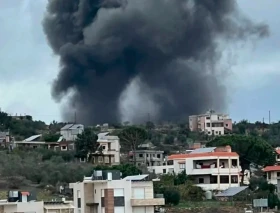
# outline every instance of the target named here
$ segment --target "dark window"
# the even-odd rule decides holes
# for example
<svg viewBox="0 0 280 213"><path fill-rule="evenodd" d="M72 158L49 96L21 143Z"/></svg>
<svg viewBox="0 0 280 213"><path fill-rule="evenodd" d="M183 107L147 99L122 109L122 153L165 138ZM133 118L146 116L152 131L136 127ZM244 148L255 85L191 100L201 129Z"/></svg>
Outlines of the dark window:
<svg viewBox="0 0 280 213"><path fill-rule="evenodd" d="M220 181L221 185L223 183L229 183L229 176L220 176Z"/></svg>
<svg viewBox="0 0 280 213"><path fill-rule="evenodd" d="M268 179L271 179L271 172L268 172Z"/></svg>
<svg viewBox="0 0 280 213"><path fill-rule="evenodd" d="M237 167L237 159L232 159L232 166Z"/></svg>
<svg viewBox="0 0 280 213"><path fill-rule="evenodd" d="M81 208L81 198L79 198L77 199L78 207L79 208Z"/></svg>
<svg viewBox="0 0 280 213"><path fill-rule="evenodd" d="M217 182L217 176L211 176L210 179L210 183L212 184L216 184Z"/></svg>
<svg viewBox="0 0 280 213"><path fill-rule="evenodd" d="M101 197L101 207L105 207L105 198L103 197Z"/></svg>
<svg viewBox="0 0 280 213"><path fill-rule="evenodd" d="M106 146L101 147L104 149L106 149Z"/></svg>
<svg viewBox="0 0 280 213"><path fill-rule="evenodd" d="M166 173L166 169L163 169L163 173L165 174Z"/></svg>
<svg viewBox="0 0 280 213"><path fill-rule="evenodd" d="M231 183L238 183L238 176L236 175L232 176L231 177Z"/></svg>
<svg viewBox="0 0 280 213"><path fill-rule="evenodd" d="M161 155L159 154L157 154L157 158L161 158Z"/></svg>
<svg viewBox="0 0 280 213"><path fill-rule="evenodd" d="M211 119L209 118L211 117L206 117L207 120Z"/></svg>
<svg viewBox="0 0 280 213"><path fill-rule="evenodd" d="M280 177L280 172L277 172L277 177Z"/></svg>
<svg viewBox="0 0 280 213"><path fill-rule="evenodd" d="M210 127L210 123L205 124L208 126L206 127Z"/></svg>
<svg viewBox="0 0 280 213"><path fill-rule="evenodd" d="M143 154L139 154L139 157L143 157Z"/></svg>
<svg viewBox="0 0 280 213"><path fill-rule="evenodd" d="M204 183L204 178L199 178L198 180L199 184Z"/></svg>
<svg viewBox="0 0 280 213"><path fill-rule="evenodd" d="M149 154L146 154L146 157L149 157Z"/></svg>
<svg viewBox="0 0 280 213"><path fill-rule="evenodd" d="M114 206L125 206L124 199L124 197L114 197Z"/></svg>
<svg viewBox="0 0 280 213"><path fill-rule="evenodd" d="M219 131L219 135L221 135L221 131Z"/></svg>

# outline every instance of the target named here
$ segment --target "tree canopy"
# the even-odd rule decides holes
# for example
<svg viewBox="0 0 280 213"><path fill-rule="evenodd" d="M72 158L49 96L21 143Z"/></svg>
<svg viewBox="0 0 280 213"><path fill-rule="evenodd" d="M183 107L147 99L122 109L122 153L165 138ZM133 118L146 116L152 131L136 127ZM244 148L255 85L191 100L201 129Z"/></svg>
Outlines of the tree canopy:
<svg viewBox="0 0 280 213"><path fill-rule="evenodd" d="M98 137L95 133L91 128L85 128L85 129L82 134L79 134L75 142L76 156L82 158L86 158L88 155L89 154L95 151L97 147L97 141Z"/></svg>
<svg viewBox="0 0 280 213"><path fill-rule="evenodd" d="M248 136L242 135L229 135L231 136L227 136L217 137L208 143L207 146L210 147L226 146L227 145L231 146L232 150L238 153L240 157L240 163L242 167L242 169L248 169L250 163L252 163L263 166L272 165L275 163L275 152L272 146L266 142L266 141L259 137Z"/></svg>

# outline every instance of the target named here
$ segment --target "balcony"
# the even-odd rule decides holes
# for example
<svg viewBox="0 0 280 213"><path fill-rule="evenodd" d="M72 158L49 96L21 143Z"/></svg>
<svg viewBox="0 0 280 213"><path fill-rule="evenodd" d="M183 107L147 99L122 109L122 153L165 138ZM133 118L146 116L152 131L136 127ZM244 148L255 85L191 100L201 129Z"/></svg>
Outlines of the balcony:
<svg viewBox="0 0 280 213"><path fill-rule="evenodd" d="M189 173L189 174L194 175L198 175L215 174L236 174L240 172L239 168L203 168L199 169L192 169Z"/></svg>
<svg viewBox="0 0 280 213"><path fill-rule="evenodd" d="M143 206L158 206L165 205L165 201L164 198L152 198L150 199L131 199L131 206L135 207L140 206L138 207Z"/></svg>

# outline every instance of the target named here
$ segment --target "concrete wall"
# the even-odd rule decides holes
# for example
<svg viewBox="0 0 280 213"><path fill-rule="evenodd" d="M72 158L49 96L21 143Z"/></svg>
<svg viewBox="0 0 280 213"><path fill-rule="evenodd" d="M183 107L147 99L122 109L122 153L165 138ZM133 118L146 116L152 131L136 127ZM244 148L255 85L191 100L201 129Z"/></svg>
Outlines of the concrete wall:
<svg viewBox="0 0 280 213"><path fill-rule="evenodd" d="M15 205L9 203L5 205L3 203L4 207L4 209L3 207L5 213L25 212L29 212L44 213L44 205L43 201L39 201L41 202L28 202L20 203L22 202L15 203Z"/></svg>
<svg viewBox="0 0 280 213"><path fill-rule="evenodd" d="M166 174L169 173L173 173L174 169L174 166L172 165L164 165L162 166L153 166L147 167L149 171L150 172L154 172L156 174L164 174L163 172L164 168L166 170Z"/></svg>

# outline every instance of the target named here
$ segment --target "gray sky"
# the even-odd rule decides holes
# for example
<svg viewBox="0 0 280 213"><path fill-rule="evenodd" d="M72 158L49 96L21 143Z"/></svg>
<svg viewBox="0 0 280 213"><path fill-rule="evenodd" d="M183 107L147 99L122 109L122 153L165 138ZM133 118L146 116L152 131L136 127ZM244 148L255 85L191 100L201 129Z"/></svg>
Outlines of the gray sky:
<svg viewBox="0 0 280 213"><path fill-rule="evenodd" d="M0 0L0 7L0 83L0 108L8 113L31 114L36 119L40 119L49 122L53 120L60 120L60 105L55 103L52 99L50 93L51 82L55 78L58 71L58 59L47 45L45 37L42 31L41 22L44 12L47 0ZM255 120L268 119L268 111L271 110L271 116L273 121L280 120L280 110L278 106L280 101L277 95L280 88L279 80L280 74L280 43L277 42L280 36L280 31L277 24L277 13L280 8L280 0L269 0L269 4L266 0L238 0L241 10L253 20L266 23L270 26L271 34L269 38L251 45L239 49L235 52L237 56L236 64L232 67L230 76L226 79L229 97L229 107L227 111L232 117L236 121L243 119Z"/></svg>

